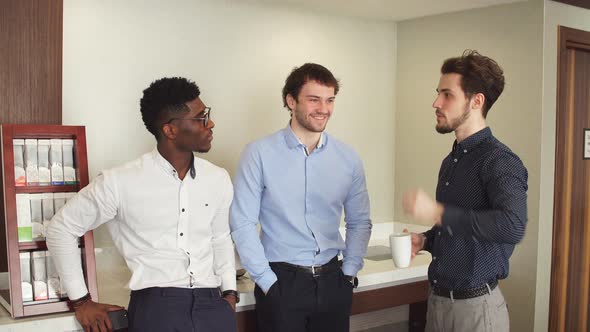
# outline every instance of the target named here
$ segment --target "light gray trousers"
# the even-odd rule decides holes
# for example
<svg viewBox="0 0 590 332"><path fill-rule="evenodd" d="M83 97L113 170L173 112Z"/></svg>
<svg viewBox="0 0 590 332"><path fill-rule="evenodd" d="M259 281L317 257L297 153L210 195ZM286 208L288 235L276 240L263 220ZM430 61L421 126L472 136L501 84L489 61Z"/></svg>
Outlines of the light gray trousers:
<svg viewBox="0 0 590 332"><path fill-rule="evenodd" d="M498 286L490 294L486 294L475 298L467 299L452 299L435 295L431 293L428 299L427 319L426 326L426 332L502 332L509 331L509 316L505 300Z"/></svg>

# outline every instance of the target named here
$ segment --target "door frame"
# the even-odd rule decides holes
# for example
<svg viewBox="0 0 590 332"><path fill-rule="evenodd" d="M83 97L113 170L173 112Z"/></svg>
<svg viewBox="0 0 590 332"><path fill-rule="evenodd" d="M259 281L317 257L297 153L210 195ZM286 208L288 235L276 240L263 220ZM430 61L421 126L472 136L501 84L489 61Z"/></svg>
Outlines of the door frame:
<svg viewBox="0 0 590 332"><path fill-rule="evenodd" d="M549 331L565 331L566 312L568 301L567 295L568 285L568 259L570 255L570 208L572 200L572 189L573 183L571 173L573 167L570 163L575 143L570 136L565 135L569 128L567 127L568 121L572 121L573 112L568 113L568 97L567 90L569 82L567 62L568 48L584 49L590 51L590 32L566 27L558 26L558 35L557 79L556 140L554 194L553 235L550 293Z"/></svg>

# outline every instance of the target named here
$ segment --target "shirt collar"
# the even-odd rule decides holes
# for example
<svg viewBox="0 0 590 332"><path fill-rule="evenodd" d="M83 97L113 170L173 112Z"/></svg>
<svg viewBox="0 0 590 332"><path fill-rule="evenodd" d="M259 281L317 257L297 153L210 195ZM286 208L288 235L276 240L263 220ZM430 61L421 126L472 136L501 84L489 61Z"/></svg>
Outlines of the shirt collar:
<svg viewBox="0 0 590 332"><path fill-rule="evenodd" d="M283 130L283 132L287 146L290 148L299 147L305 147L305 146L297 137L293 131L290 125L290 120L287 125ZM316 148L317 149L323 148L327 143L327 139L326 134L322 132Z"/></svg>
<svg viewBox="0 0 590 332"><path fill-rule="evenodd" d="M324 133L322 132L320 136L320 138L316 147L318 149L322 148L324 145Z"/></svg>
<svg viewBox="0 0 590 332"><path fill-rule="evenodd" d="M174 176L178 176L177 173L176 169L170 164L170 162L161 155L156 147L153 151L154 159L159 166L168 174L170 174ZM195 179L196 175L195 163L195 159L194 154L191 154L192 158L190 164L189 173L192 179Z"/></svg>
<svg viewBox="0 0 590 332"><path fill-rule="evenodd" d="M460 143L454 142L453 147L453 151L458 150L462 150L464 154L470 152L474 149L480 144L491 137L492 137L492 132L489 127L485 127L485 128L473 134L465 139Z"/></svg>

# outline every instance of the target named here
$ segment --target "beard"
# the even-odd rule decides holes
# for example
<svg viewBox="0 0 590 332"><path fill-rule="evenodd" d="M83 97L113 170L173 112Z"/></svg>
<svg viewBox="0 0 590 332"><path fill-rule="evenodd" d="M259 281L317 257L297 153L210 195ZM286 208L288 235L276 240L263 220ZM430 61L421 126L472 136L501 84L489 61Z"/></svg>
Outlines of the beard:
<svg viewBox="0 0 590 332"><path fill-rule="evenodd" d="M330 117L329 115L326 115L326 120L323 124L317 125L313 123L310 119L306 118L303 112L298 112L296 111L291 113L295 117L295 121L302 127L311 132L320 133L324 131L326 127L328 121Z"/></svg>
<svg viewBox="0 0 590 332"><path fill-rule="evenodd" d="M441 123L436 125L435 128L437 132L441 134L445 134L450 133L454 131L460 126L468 119L470 115L469 108L469 103L468 101L466 105L465 105L463 113L457 118L446 123Z"/></svg>

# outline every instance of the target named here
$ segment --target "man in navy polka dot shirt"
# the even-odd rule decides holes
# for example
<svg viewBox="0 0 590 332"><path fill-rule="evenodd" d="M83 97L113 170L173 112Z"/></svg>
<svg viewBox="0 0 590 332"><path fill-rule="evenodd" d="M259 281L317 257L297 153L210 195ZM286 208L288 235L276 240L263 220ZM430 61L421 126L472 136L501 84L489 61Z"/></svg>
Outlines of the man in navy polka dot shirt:
<svg viewBox="0 0 590 332"><path fill-rule="evenodd" d="M428 274L431 287L429 299L426 331L509 331L509 316L504 298L498 286L498 281L507 277L509 270L509 259L516 245L524 236L527 219L527 171L519 157L493 136L486 122L487 113L504 89L504 73L495 61L474 51L466 50L462 56L448 59L443 63L436 98L433 104L437 121L436 130L442 134L454 132L456 139L448 156L443 161L439 173L435 201L421 189L404 193L403 204L406 213L420 222L435 223L432 229L422 234L412 234L413 255L422 249L431 252L432 258Z"/></svg>

